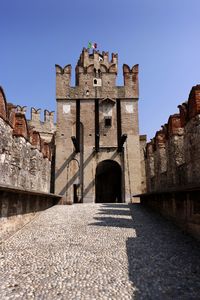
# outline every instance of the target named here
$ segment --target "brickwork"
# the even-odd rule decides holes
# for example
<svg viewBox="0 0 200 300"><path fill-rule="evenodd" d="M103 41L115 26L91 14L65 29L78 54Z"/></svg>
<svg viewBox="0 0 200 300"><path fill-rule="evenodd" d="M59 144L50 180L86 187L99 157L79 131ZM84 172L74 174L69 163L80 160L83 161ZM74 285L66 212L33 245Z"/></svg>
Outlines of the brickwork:
<svg viewBox="0 0 200 300"><path fill-rule="evenodd" d="M74 184L78 184L80 189L80 199L84 202L95 202L95 178L97 165L103 160L112 160L117 161L121 168L123 175L122 177L123 201L130 201L133 193L141 192L142 188L141 166L142 164L140 141L138 125L138 65L131 67L124 65L123 69L124 77L124 86L116 86L116 82L118 69L118 54L113 54L109 60L109 52L104 52L100 53L95 50L91 54L87 49L83 49L76 67L76 84L73 88L71 85L71 66L69 65L63 68L56 64L56 88L57 110L56 151L56 193L65 195L69 201L73 202L73 188ZM76 136L76 102L80 100L81 145L80 153L75 153L71 138L72 136ZM127 134L127 140L121 153L117 151L118 141L117 104L116 104L118 98L121 102L121 134ZM95 99L98 99L99 111L99 152L95 152ZM111 124L107 127L105 119L110 119Z"/></svg>
<svg viewBox="0 0 200 300"><path fill-rule="evenodd" d="M155 137L146 147L146 159L147 189L149 192L166 190L169 188L176 188L188 186L199 186L200 182L200 147L199 143L200 131L200 84L192 88L189 96L188 101L178 106L179 110L179 114L175 114L169 117L168 123L164 125L160 131L156 133Z"/></svg>
<svg viewBox="0 0 200 300"><path fill-rule="evenodd" d="M22 188L46 192L50 191L51 161L51 146L42 140L39 133L30 129L25 116L25 107L15 106L7 103L2 87L0 90L0 133L1 137L0 142L0 184L4 184Z"/></svg>
<svg viewBox="0 0 200 300"><path fill-rule="evenodd" d="M37 109L32 107L31 110L31 119L29 120L28 121L29 126L33 128L35 131L39 132L42 139L49 143L51 142L56 130L56 124L54 124L54 111L51 111L51 112L47 110L44 111L44 121L41 120L41 109Z"/></svg>
<svg viewBox="0 0 200 300"><path fill-rule="evenodd" d="M3 90L0 86L0 117L5 120L7 119L6 103L6 98Z"/></svg>
<svg viewBox="0 0 200 300"><path fill-rule="evenodd" d="M200 208L199 204L200 186L200 146L199 142L200 138L200 84L193 87L189 95L188 101L178 106L179 110L179 114L170 115L168 123L163 126L161 130L157 132L155 136L146 146L145 159L146 173L147 193L141 195L141 204L149 206L170 220L174 222L184 230L190 233L196 238L200 239Z"/></svg>
<svg viewBox="0 0 200 300"><path fill-rule="evenodd" d="M141 135L140 138L140 150L141 166L141 188L143 193L146 192L147 187L146 178L145 161L144 152L145 154L146 142L146 137L147 139L146 135Z"/></svg>

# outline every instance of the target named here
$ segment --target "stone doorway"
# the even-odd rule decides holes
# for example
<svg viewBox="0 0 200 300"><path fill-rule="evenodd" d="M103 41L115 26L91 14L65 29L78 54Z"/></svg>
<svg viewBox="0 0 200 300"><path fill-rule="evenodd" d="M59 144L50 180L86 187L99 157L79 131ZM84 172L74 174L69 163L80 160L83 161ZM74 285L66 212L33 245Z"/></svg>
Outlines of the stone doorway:
<svg viewBox="0 0 200 300"><path fill-rule="evenodd" d="M122 173L120 165L115 161L111 160L104 160L97 165L96 172L95 182L96 192L96 198L95 202L98 203L117 203L122 202L122 192L121 185L122 177Z"/></svg>

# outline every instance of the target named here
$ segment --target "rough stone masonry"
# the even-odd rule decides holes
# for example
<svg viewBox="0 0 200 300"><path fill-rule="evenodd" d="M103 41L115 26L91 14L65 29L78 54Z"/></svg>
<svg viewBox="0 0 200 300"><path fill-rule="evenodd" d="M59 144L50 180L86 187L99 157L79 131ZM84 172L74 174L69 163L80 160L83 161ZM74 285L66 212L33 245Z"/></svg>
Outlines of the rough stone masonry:
<svg viewBox="0 0 200 300"><path fill-rule="evenodd" d="M177 223L185 230L190 232L195 237L200 238L200 149L200 85L197 85L192 88L187 101L178 106L179 110L179 114L170 115L167 124L163 125L161 130L157 131L155 137L146 146L146 155L145 159L147 186L147 195L142 197L142 202L153 207L158 211Z"/></svg>
<svg viewBox="0 0 200 300"><path fill-rule="evenodd" d="M140 171L143 163L143 154L141 158L140 146L143 147L145 138L144 135L140 140L138 124L138 99L139 95L138 72L138 65L134 65L131 69L128 65L123 65L124 86L117 86L116 83L118 68L118 55L113 53L110 60L108 52L101 52L94 50L92 54L85 47L81 54L76 67L76 82L74 87L70 85L71 79L71 65L68 65L63 68L56 64L56 89L57 111L56 148L55 189L56 193L64 195L69 202L120 202L131 201L133 194L140 193L145 187L144 171Z"/></svg>
<svg viewBox="0 0 200 300"><path fill-rule="evenodd" d="M24 108L7 103L3 89L0 87L0 137L1 135L0 144L0 184L15 187L43 192L50 192L51 162L51 144L42 140L39 133L28 126Z"/></svg>

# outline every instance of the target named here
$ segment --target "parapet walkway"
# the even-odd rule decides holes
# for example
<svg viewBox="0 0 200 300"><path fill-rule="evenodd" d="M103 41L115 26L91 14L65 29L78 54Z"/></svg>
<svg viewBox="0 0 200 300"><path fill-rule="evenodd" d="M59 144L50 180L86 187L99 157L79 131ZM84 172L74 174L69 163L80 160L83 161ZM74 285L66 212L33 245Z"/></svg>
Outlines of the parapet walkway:
<svg viewBox="0 0 200 300"><path fill-rule="evenodd" d="M71 206L55 206L45 211L3 244L0 256L0 298L4 300L9 299L37 299L104 300L148 299L173 299L188 300L200 298L200 248L199 243L184 234L168 222L147 211L138 204L130 206L126 204L79 204Z"/></svg>

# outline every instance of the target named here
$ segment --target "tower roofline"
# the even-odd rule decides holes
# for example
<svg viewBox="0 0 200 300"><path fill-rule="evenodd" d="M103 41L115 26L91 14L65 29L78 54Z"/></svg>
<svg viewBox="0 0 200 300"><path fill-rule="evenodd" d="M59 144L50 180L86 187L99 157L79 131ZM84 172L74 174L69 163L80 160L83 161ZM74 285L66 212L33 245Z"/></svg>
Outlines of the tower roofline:
<svg viewBox="0 0 200 300"><path fill-rule="evenodd" d="M116 64L117 66L118 60L118 54L116 53L112 53L111 56L111 60L109 57L109 53L108 51L104 51L100 52L99 50L93 49L92 53L90 53L90 50L86 48L83 48L79 59L77 64L78 66L87 67L88 65L93 63L93 61L97 61L101 64L102 63L106 64L108 66L112 64Z"/></svg>

